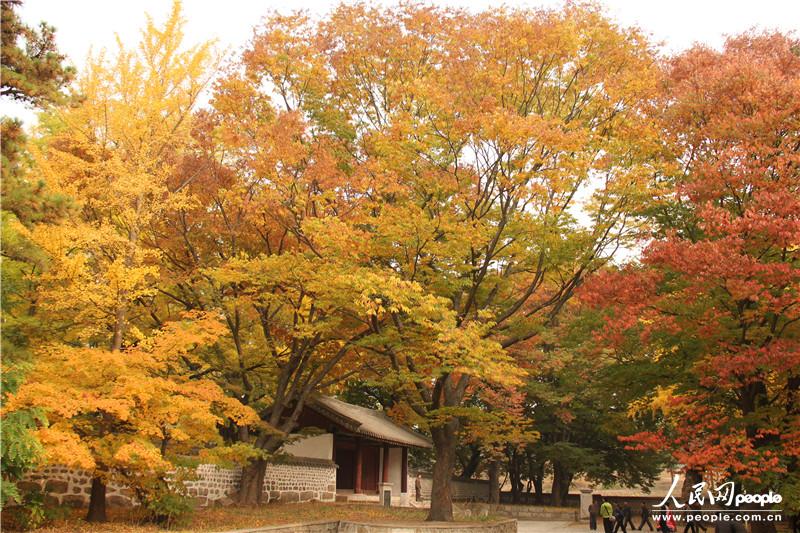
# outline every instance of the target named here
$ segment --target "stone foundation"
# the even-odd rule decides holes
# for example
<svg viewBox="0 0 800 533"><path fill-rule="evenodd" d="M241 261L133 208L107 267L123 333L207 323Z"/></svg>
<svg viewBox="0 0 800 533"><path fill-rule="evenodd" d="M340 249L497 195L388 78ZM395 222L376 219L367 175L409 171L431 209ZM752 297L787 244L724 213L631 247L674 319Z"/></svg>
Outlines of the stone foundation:
<svg viewBox="0 0 800 533"><path fill-rule="evenodd" d="M285 503L315 501L335 502L335 464L331 461L317 459L287 458L267 465L263 489L263 502L281 502ZM91 477L89 473L60 466L52 466L30 474L17 485L24 491L39 490L45 493L46 502L51 505L88 506L91 489ZM189 496L193 497L199 506L232 503L232 497L238 488L241 477L241 469L224 469L208 463L197 467L196 478L185 482ZM107 504L111 507L130 507L138 504L133 492L124 486L111 483L107 487Z"/></svg>

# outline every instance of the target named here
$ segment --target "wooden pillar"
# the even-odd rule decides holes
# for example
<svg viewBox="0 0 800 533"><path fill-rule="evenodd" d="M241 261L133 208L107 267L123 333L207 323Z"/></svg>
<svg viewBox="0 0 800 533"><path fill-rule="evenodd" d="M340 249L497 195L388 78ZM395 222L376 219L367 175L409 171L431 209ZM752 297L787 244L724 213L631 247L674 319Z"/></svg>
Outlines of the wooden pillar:
<svg viewBox="0 0 800 533"><path fill-rule="evenodd" d="M383 456L382 475L381 479L382 483L388 483L389 475L389 446L385 444L383 447Z"/></svg>
<svg viewBox="0 0 800 533"><path fill-rule="evenodd" d="M408 493L408 482L407 484L408 476L408 448L403 446L402 450L401 473L401 493Z"/></svg>
<svg viewBox="0 0 800 533"><path fill-rule="evenodd" d="M356 442L356 455L355 462L354 485L354 493L358 494L362 492L362 450L361 439L357 437Z"/></svg>

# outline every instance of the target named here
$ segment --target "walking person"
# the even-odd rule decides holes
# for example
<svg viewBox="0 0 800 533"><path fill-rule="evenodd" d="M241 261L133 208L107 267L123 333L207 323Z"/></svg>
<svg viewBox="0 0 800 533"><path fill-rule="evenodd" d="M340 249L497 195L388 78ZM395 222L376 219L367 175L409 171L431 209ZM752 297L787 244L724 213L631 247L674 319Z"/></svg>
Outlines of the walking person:
<svg viewBox="0 0 800 533"><path fill-rule="evenodd" d="M641 503L641 511L640 509L641 517L641 522L638 530L642 531L645 524L646 524L651 532L655 529L650 519L650 509L646 502Z"/></svg>
<svg viewBox="0 0 800 533"><path fill-rule="evenodd" d="M618 504L614 504L614 510L615 526L613 532L614 533L621 530L623 533L627 533L624 513L622 507Z"/></svg>
<svg viewBox="0 0 800 533"><path fill-rule="evenodd" d="M673 533L676 529L674 520L671 514L667 505L663 505L661 508L661 512L658 518L658 531L661 533Z"/></svg>
<svg viewBox="0 0 800 533"><path fill-rule="evenodd" d="M613 533L613 508L611 504L607 499L608 498L602 497L602 503L600 507L600 517L602 518L604 530L604 533Z"/></svg>
<svg viewBox="0 0 800 533"><path fill-rule="evenodd" d="M596 504L594 501L588 506L589 522L589 526L591 531L597 531L597 509Z"/></svg>
<svg viewBox="0 0 800 533"><path fill-rule="evenodd" d="M416 478L415 481L415 495L417 503L422 501L422 493L421 495L422 487L422 479L421 474L418 473Z"/></svg>
<svg viewBox="0 0 800 533"><path fill-rule="evenodd" d="M687 513L686 518L686 523L684 528L683 533L687 533L691 531L691 533L698 533L697 528L696 522L692 513Z"/></svg>
<svg viewBox="0 0 800 533"><path fill-rule="evenodd" d="M702 529L704 532L707 531L700 518L699 518L702 512L702 506L696 502L689 506L690 513L687 513L687 522L683 533L687 533L690 529L694 533L698 533L698 529Z"/></svg>
<svg viewBox="0 0 800 533"><path fill-rule="evenodd" d="M631 530L636 530L635 526L632 520L632 510L629 502L625 501L622 506L622 510L624 521L624 527L630 526Z"/></svg>

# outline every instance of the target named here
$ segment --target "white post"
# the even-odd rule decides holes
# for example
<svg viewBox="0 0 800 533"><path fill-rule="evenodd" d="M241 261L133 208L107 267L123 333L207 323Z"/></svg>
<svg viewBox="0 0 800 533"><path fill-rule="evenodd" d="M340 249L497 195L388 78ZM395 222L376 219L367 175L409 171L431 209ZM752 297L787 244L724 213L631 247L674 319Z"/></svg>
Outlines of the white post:
<svg viewBox="0 0 800 533"><path fill-rule="evenodd" d="M592 503L593 497L592 498L593 489L581 489L580 498L580 509L579 515L581 520L589 518L589 507Z"/></svg>

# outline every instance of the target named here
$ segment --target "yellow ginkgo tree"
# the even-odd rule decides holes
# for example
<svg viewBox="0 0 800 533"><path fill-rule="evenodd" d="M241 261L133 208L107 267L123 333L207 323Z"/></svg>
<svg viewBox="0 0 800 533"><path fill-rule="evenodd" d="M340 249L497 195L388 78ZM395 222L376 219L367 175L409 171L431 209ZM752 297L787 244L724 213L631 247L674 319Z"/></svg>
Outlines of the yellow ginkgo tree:
<svg viewBox="0 0 800 533"><path fill-rule="evenodd" d="M44 319L55 316L63 327L53 328L49 344L36 346L36 360L27 381L8 403L8 408L36 406L46 413L50 424L37 432L49 461L89 469L93 478L88 520L105 520L105 486L117 478L135 486L138 479L162 475L170 468L172 455L220 443L217 425L254 423L255 412L224 395L220 388L192 372L196 355L215 343L221 332L216 312L162 318L149 303L157 292L161 259L151 246L153 225L167 209L193 202L181 185L170 182L176 163L191 142L192 112L209 78L210 44L183 49L180 4L176 2L163 28L148 20L137 49L127 49L122 43L111 61L103 55L91 58L75 86L76 102L56 108L42 116L34 154L35 170L50 189L72 197L73 208L58 226L33 226L27 235L45 254L49 269L38 279L37 311Z"/></svg>

